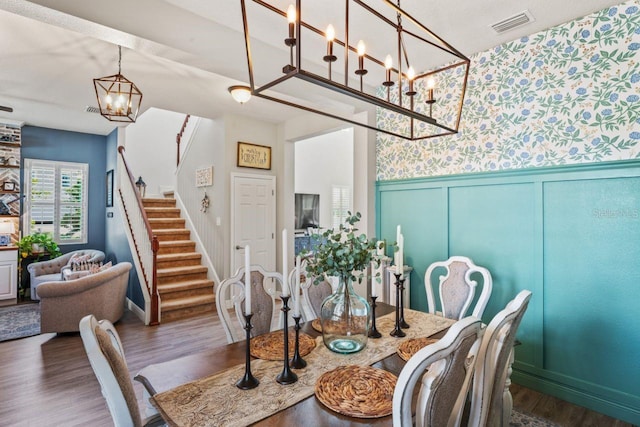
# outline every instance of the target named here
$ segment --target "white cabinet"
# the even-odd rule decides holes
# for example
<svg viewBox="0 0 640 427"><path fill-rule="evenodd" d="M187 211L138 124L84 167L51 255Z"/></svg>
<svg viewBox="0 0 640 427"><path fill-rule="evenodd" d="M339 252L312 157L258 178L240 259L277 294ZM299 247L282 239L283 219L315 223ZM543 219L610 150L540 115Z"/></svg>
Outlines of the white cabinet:
<svg viewBox="0 0 640 427"><path fill-rule="evenodd" d="M16 299L17 295L17 248L13 247L8 248L6 247L0 247L0 300Z"/></svg>

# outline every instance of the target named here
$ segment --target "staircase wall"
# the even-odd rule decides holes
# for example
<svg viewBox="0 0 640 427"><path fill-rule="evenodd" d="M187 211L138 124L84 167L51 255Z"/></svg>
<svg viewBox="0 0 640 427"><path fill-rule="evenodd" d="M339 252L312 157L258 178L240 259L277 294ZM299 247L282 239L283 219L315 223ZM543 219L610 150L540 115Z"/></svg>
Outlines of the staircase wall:
<svg viewBox="0 0 640 427"><path fill-rule="evenodd" d="M226 221L228 207L225 190L229 185L224 163L225 155L224 132L224 126L222 121L199 118L197 126L194 130L188 146L182 156L180 165L176 173L176 196L182 202L183 214L188 215L192 222L193 226L208 254L214 267L221 279L225 278L224 273L226 252L225 247L225 235L228 229L221 225ZM212 186L204 187L195 187L195 169L213 166L214 173ZM209 209L205 212L201 212L201 202L206 191L210 201ZM219 217L221 226L216 225Z"/></svg>

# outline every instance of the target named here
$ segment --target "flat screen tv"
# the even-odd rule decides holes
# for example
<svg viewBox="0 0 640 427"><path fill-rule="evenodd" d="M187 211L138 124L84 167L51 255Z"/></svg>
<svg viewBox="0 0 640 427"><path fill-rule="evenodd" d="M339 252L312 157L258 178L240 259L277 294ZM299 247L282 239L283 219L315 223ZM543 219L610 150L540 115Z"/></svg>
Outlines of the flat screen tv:
<svg viewBox="0 0 640 427"><path fill-rule="evenodd" d="M313 194L295 193L295 228L297 231L306 230L310 227L317 228L319 227L319 202L320 194Z"/></svg>

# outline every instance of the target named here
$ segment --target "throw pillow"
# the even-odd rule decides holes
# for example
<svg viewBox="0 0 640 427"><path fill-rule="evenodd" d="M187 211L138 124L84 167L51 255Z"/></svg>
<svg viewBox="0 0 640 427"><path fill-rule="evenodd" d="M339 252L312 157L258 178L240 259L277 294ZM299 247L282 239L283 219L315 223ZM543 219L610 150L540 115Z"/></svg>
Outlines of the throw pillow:
<svg viewBox="0 0 640 427"><path fill-rule="evenodd" d="M101 266L97 271L100 272L104 271L112 267L112 263L110 260L109 262Z"/></svg>

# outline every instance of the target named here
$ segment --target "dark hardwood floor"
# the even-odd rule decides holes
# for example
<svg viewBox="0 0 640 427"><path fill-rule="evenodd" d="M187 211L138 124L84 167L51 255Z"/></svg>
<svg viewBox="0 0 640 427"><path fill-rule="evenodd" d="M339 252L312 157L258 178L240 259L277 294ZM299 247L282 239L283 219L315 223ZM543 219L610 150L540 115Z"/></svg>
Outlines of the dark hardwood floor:
<svg viewBox="0 0 640 427"><path fill-rule="evenodd" d="M0 426L6 427L11 426L109 426L113 425L98 383L89 364L79 334L62 335L48 334L0 343ZM190 354L210 347L226 345L225 335L217 315L210 314L176 322L166 323L156 327L146 327L132 312L127 312L124 317L116 326L124 345L127 361L132 377L145 366ZM562 426L605 426L626 427L631 425L606 416L514 384L511 389L513 394L515 408L523 412L540 416ZM134 381L137 394L142 407L142 386Z"/></svg>

